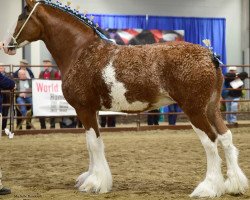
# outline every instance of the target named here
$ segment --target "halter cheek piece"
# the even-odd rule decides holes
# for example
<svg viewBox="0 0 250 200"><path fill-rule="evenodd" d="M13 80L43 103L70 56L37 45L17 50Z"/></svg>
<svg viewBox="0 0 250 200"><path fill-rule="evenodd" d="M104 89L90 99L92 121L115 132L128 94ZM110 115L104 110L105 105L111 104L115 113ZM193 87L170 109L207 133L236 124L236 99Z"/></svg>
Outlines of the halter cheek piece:
<svg viewBox="0 0 250 200"><path fill-rule="evenodd" d="M13 45L7 47L11 47L18 48L19 44L18 45L17 40L18 38L25 26L28 22L34 12L36 8L40 3L38 0L35 5L27 18L19 31L15 37L13 35L11 36L13 40Z"/></svg>

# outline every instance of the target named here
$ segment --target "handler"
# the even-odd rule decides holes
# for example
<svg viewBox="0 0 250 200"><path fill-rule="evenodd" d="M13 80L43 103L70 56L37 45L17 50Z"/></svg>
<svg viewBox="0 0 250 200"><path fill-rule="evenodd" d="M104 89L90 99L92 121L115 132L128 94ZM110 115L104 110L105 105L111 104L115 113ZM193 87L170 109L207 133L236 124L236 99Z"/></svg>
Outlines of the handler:
<svg viewBox="0 0 250 200"><path fill-rule="evenodd" d="M15 82L7 77L3 75L0 72L0 100L2 99L1 96L1 89L10 90L15 88ZM6 195L11 193L11 190L7 188L3 187L1 180L2 178L1 168L0 171L0 195ZM1 43L0 41L0 50L2 49L3 45L2 41ZM2 102L0 102L0 110L2 107ZM2 112L1 109L0 111Z"/></svg>

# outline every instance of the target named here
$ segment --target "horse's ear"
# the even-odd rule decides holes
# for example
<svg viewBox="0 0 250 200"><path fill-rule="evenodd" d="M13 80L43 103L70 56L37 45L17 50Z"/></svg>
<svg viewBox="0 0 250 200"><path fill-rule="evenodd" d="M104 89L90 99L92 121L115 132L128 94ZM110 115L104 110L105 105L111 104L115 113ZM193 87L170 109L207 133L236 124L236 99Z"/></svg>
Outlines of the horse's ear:
<svg viewBox="0 0 250 200"><path fill-rule="evenodd" d="M31 8L33 8L34 4L35 6L36 0L24 0L26 1L26 5Z"/></svg>

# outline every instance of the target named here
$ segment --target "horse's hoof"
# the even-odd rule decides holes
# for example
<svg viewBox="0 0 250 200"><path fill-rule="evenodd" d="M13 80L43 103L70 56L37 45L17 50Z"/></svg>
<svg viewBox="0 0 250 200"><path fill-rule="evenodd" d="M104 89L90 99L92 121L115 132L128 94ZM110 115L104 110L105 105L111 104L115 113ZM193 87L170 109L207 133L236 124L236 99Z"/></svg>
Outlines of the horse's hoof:
<svg viewBox="0 0 250 200"><path fill-rule="evenodd" d="M75 186L77 187L79 191L83 192L92 193L105 193L109 192L112 188L112 177L110 173L105 173L105 171L100 171L98 172L94 170L95 173L92 173L86 172L82 174L77 178L77 182Z"/></svg>
<svg viewBox="0 0 250 200"><path fill-rule="evenodd" d="M83 173L77 178L75 186L76 187L78 188L82 185L89 175L89 172L84 172L86 173Z"/></svg>
<svg viewBox="0 0 250 200"><path fill-rule="evenodd" d="M232 176L232 174L228 173L229 174L228 178L225 182L226 192L230 194L244 194L249 187L248 182L248 180L244 174L240 169L237 174L237 175Z"/></svg>
<svg viewBox="0 0 250 200"><path fill-rule="evenodd" d="M102 180L99 179L96 175L92 174L90 175L86 178L86 179L83 184L80 185L78 189L80 189L78 190L82 192L93 193L105 193L109 192L109 189L102 184Z"/></svg>
<svg viewBox="0 0 250 200"><path fill-rule="evenodd" d="M204 180L204 181L200 183L192 193L191 195L190 193L190 197L195 197L202 198L207 197L211 198L218 197L224 194L225 193L225 189L224 182L219 183L215 181L216 182L212 182L210 181Z"/></svg>

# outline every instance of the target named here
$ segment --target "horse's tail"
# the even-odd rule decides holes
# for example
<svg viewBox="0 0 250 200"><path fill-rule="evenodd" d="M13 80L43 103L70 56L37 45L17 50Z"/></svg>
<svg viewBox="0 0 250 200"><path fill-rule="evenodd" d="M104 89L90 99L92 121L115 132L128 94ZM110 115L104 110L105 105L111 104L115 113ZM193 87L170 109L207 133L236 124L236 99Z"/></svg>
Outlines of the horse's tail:
<svg viewBox="0 0 250 200"><path fill-rule="evenodd" d="M207 106L207 110L206 112L208 119L210 123L215 129L218 134L222 134L227 132L226 131L229 129L225 126L224 120L221 114L220 107L220 103L222 91L222 87L224 80L221 68L220 69L221 60L220 62L220 57L215 54L213 54L212 57L212 61L215 68L215 77L214 89Z"/></svg>

